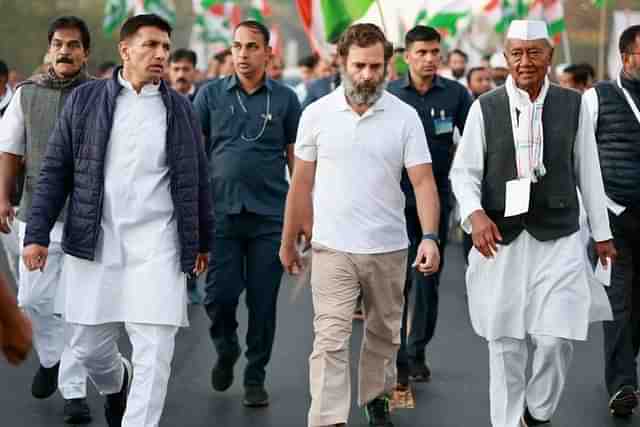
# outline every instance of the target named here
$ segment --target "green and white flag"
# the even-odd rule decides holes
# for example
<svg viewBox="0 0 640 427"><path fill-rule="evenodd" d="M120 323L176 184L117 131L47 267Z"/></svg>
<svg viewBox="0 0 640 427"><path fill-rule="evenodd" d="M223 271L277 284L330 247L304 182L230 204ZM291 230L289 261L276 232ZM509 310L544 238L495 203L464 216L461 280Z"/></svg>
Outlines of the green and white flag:
<svg viewBox="0 0 640 427"><path fill-rule="evenodd" d="M106 34L110 34L119 29L134 8L134 4L133 0L107 0L105 4L105 10L103 22L103 30Z"/></svg>
<svg viewBox="0 0 640 427"><path fill-rule="evenodd" d="M272 10L270 5L267 0L252 0L248 13L249 18L259 22L264 23L266 17L271 16Z"/></svg>
<svg viewBox="0 0 640 427"><path fill-rule="evenodd" d="M352 24L367 14L371 7L375 5L375 0L297 0L297 6L305 31L310 39L313 49L322 51L324 46L327 42L331 43L335 43L344 31Z"/></svg>
<svg viewBox="0 0 640 427"><path fill-rule="evenodd" d="M135 14L155 14L167 20L171 25L175 25L176 19L176 10L174 0L136 0L135 9Z"/></svg>
<svg viewBox="0 0 640 427"><path fill-rule="evenodd" d="M458 31L461 21L471 15L472 7L469 1L449 0L430 0L424 2L424 7L420 10L414 24L426 25L438 29L445 36L455 36Z"/></svg>

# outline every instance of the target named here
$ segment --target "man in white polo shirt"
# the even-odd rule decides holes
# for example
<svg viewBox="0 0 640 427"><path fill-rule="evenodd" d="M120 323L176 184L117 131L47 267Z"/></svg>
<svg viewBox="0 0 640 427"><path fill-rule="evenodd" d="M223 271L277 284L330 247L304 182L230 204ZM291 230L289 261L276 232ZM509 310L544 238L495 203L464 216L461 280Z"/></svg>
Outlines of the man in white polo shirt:
<svg viewBox="0 0 640 427"><path fill-rule="evenodd" d="M352 316L358 297L362 292L365 320L365 332L359 366L359 405L365 406L370 426L393 426L389 417L388 395L395 383L395 355L399 347L408 241L404 213L405 200L400 185L402 170L406 168L415 191L422 228L426 232L414 264L423 274L433 274L439 267L438 235L439 204L424 129L415 110L385 91L386 66L392 54L392 48L379 28L372 24L358 24L349 28L341 38L338 49L343 80L342 86L307 108L302 115L295 149L296 165L286 207L284 232L280 256L285 269L291 273L299 272L301 265L296 245L302 236L313 245L312 278L315 340L310 362L311 406L308 426L346 426L350 405L349 344L352 327Z"/></svg>

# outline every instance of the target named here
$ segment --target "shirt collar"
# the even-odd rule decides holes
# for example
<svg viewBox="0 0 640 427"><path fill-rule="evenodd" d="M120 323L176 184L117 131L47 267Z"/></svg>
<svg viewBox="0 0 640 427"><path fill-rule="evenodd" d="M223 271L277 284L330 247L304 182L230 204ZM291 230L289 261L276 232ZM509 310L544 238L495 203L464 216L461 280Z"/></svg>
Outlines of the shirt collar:
<svg viewBox="0 0 640 427"><path fill-rule="evenodd" d="M149 83L144 85L142 89L138 95L155 95L159 93L160 83L157 84ZM118 81L121 86L126 89L137 94L132 85L132 84L123 77L122 70L118 74Z"/></svg>
<svg viewBox="0 0 640 427"><path fill-rule="evenodd" d="M236 74L226 77L227 81L225 87L227 91L231 91L235 88L240 87L240 85ZM271 93L273 89L273 84L272 80L268 78L265 73L263 85ZM256 90L256 92L262 88L262 86Z"/></svg>
<svg viewBox="0 0 640 427"><path fill-rule="evenodd" d="M405 89L406 89L410 88L415 89L412 84L411 79L410 73L407 73L404 77L401 82L401 87ZM437 74L436 74L433 79L432 88L434 87L441 88L445 88L445 85L443 79Z"/></svg>

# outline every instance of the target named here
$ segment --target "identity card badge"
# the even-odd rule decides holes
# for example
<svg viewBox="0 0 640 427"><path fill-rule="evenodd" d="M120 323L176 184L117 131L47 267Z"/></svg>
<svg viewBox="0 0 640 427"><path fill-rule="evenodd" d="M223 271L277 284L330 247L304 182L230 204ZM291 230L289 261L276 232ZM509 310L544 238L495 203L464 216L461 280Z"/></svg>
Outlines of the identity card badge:
<svg viewBox="0 0 640 427"><path fill-rule="evenodd" d="M505 211L504 216L508 217L520 215L528 212L530 200L531 182L530 178L513 179L506 183L506 194Z"/></svg>
<svg viewBox="0 0 640 427"><path fill-rule="evenodd" d="M440 117L433 117L435 131L436 135L440 135L454 132L453 131L453 118L449 116L446 116L446 112L444 110L440 110Z"/></svg>

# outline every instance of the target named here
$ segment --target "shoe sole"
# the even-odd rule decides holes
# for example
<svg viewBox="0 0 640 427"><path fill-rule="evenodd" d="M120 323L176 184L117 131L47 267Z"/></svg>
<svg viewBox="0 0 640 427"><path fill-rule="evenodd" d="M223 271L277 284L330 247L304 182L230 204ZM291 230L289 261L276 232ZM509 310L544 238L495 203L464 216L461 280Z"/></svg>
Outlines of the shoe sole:
<svg viewBox="0 0 640 427"><path fill-rule="evenodd" d="M256 402L250 402L246 400L243 400L243 405L250 408L257 408L269 406L269 400L267 400Z"/></svg>
<svg viewBox="0 0 640 427"><path fill-rule="evenodd" d="M634 409L638 406L638 398L635 394L631 394L624 398L618 398L615 394L612 398L609 403L609 407L611 415L617 417L630 417L634 413Z"/></svg>
<svg viewBox="0 0 640 427"><path fill-rule="evenodd" d="M74 425L82 425L91 423L92 419L92 415L85 415L81 416L65 416L63 421L67 424Z"/></svg>
<svg viewBox="0 0 640 427"><path fill-rule="evenodd" d="M431 376L414 376L410 375L409 378L410 381L418 383L426 383L431 381Z"/></svg>

